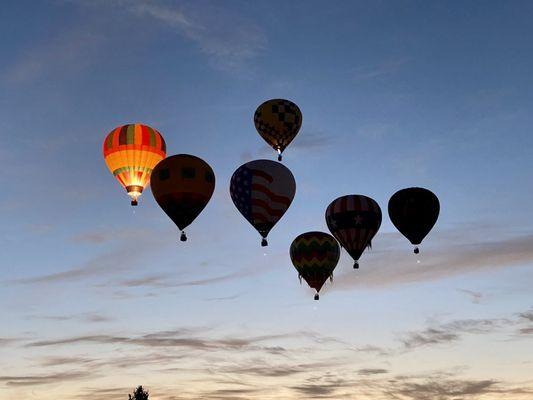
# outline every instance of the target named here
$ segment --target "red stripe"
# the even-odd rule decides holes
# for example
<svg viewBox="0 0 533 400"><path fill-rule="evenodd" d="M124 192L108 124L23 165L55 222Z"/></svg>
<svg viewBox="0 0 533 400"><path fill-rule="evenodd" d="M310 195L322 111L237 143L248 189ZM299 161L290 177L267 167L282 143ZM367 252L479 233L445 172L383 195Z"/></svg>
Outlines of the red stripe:
<svg viewBox="0 0 533 400"><path fill-rule="evenodd" d="M149 146L150 144L150 137L151 137L150 133L148 129L145 125L141 125L142 133L142 145L146 145Z"/></svg>
<svg viewBox="0 0 533 400"><path fill-rule="evenodd" d="M252 172L254 176L262 177L270 183L274 182L273 181L273 177L265 172L260 170L255 169L251 169Z"/></svg>
<svg viewBox="0 0 533 400"><path fill-rule="evenodd" d="M252 212L252 217L254 221L254 223L261 222L270 223L274 222L269 218L264 215L264 214L257 212Z"/></svg>
<svg viewBox="0 0 533 400"><path fill-rule="evenodd" d="M276 194L271 191L265 186L258 184L254 183L251 187L253 192L254 191L260 192L266 195L274 202L282 203L288 207L289 207L291 203L291 199L285 196L281 196Z"/></svg>
<svg viewBox="0 0 533 400"><path fill-rule="evenodd" d="M273 216L280 217L284 214L285 210L279 210L271 208L269 204L262 200L252 198L251 201L252 206L256 206L261 208L265 210L269 215Z"/></svg>

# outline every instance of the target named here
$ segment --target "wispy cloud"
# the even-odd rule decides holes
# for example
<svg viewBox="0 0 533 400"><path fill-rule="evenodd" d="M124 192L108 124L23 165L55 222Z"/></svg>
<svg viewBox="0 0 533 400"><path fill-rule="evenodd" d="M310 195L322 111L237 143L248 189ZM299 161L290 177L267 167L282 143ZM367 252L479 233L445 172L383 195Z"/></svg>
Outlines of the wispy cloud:
<svg viewBox="0 0 533 400"><path fill-rule="evenodd" d="M267 41L266 35L261 28L251 21L237 14L230 12L228 8L216 3L205 3L177 4L171 5L162 3L142 1L121 1L121 7L138 16L151 18L174 29L197 45L202 52L207 56L214 67L229 71L242 71L243 66L265 48Z"/></svg>
<svg viewBox="0 0 533 400"><path fill-rule="evenodd" d="M527 321L532 322L533 322L533 310L531 310L519 314L519 317Z"/></svg>
<svg viewBox="0 0 533 400"><path fill-rule="evenodd" d="M374 375L385 374L389 372L387 369L377 368L363 368L365 369L360 369L356 372L360 375L366 376L370 375Z"/></svg>
<svg viewBox="0 0 533 400"><path fill-rule="evenodd" d="M31 319L36 319L54 321L79 321L93 323L97 323L113 321L114 318L103 314L90 312L88 313L82 313L70 315L31 315L26 318Z"/></svg>
<svg viewBox="0 0 533 400"><path fill-rule="evenodd" d="M152 287L167 288L191 286L200 286L228 281L240 278L251 276L260 273L256 268L252 269L245 269L226 274L213 277L208 277L199 279L180 281L167 275L152 275L134 279L124 280L118 283L119 286L130 287Z"/></svg>
<svg viewBox="0 0 533 400"><path fill-rule="evenodd" d="M84 379L92 375L87 371L70 371L68 372L64 372L52 374L40 375L34 375L8 376L10 375L0 376L0 382L2 382L9 386L29 386L42 385L54 383L61 383L66 381Z"/></svg>
<svg viewBox="0 0 533 400"><path fill-rule="evenodd" d="M511 321L500 319L469 319L467 320L458 320L433 326L420 331L410 332L401 340L405 349L413 349L419 347L454 342L460 339L463 334L485 334L494 332Z"/></svg>
<svg viewBox="0 0 533 400"><path fill-rule="evenodd" d="M465 294L469 296L473 304L480 304L481 301L484 296L483 293L470 290L466 289L457 289L457 291Z"/></svg>
<svg viewBox="0 0 533 400"><path fill-rule="evenodd" d="M32 42L31 46L25 52L20 52L6 68L2 77L5 82L12 84L26 83L52 75L64 75L73 71L81 71L93 63L102 47L106 42L106 37L101 31L98 26L81 23L74 26L67 28L62 32L58 32L47 41L38 42Z"/></svg>
<svg viewBox="0 0 533 400"><path fill-rule="evenodd" d="M384 78L394 74L404 65L408 62L408 58L398 58L396 59L388 60L378 64L372 66L362 67L357 68L354 73L353 76L354 81L357 82L368 81L376 79Z"/></svg>
<svg viewBox="0 0 533 400"><path fill-rule="evenodd" d="M186 348L200 350L238 350L246 348L250 350L265 350L269 351L270 347L253 347L261 343L296 336L302 336L311 337L306 333L299 333L277 334L248 337L207 338L196 335L190 336L197 330L183 329L179 329L171 331L162 331L133 337L127 336L100 334L69 337L61 339L36 341L28 343L25 347L42 347L59 346L79 344L95 344L104 345L117 344L146 347L179 348Z"/></svg>
<svg viewBox="0 0 533 400"><path fill-rule="evenodd" d="M113 249L105 253L98 255L76 267L43 275L31 277L15 279L7 283L24 284L44 284L64 282L70 282L85 279L92 279L98 277L115 275L125 270L132 269L148 254L161 249L170 244L170 242L157 240L157 235L153 235L153 232L143 231L136 234L136 240L133 242L128 234L120 235L115 237L116 245ZM137 245L141 240L144 245L142 246Z"/></svg>
<svg viewBox="0 0 533 400"><path fill-rule="evenodd" d="M419 264L413 256L399 257L395 252L379 252L379 241L375 240L374 252L369 252L369 256L362 256L360 271L341 274L333 285L332 290L350 289L355 286L369 288L381 288L394 285L438 280L469 273L503 269L519 265L527 265L533 263L533 234L506 239L498 242L466 243L459 244L442 241L440 248L432 248L423 252L419 257L421 261ZM371 268L365 268L365 264L371 265Z"/></svg>
<svg viewBox="0 0 533 400"><path fill-rule="evenodd" d="M499 383L494 380L477 380L455 379L446 380L429 378L423 381L401 380L394 382L392 386L395 393L411 400L432 400L437 399L448 400L474 396L478 397L498 390L495 386Z"/></svg>

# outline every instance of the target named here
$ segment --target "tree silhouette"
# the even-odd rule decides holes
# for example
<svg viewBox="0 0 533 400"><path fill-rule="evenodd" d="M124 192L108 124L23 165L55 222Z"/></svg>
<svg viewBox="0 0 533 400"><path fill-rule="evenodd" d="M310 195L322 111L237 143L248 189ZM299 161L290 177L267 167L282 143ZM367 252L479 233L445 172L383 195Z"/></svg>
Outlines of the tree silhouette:
<svg viewBox="0 0 533 400"><path fill-rule="evenodd" d="M133 395L129 394L129 400L149 400L149 393L143 389L142 385L140 386L138 386L133 393Z"/></svg>

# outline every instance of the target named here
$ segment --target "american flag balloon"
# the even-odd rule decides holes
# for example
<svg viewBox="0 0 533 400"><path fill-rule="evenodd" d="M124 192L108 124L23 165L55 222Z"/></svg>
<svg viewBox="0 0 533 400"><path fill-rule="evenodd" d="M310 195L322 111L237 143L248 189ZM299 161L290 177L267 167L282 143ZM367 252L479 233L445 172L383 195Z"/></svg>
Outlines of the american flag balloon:
<svg viewBox="0 0 533 400"><path fill-rule="evenodd" d="M358 268L358 260L366 248L371 246L371 241L379 229L382 219L382 215L381 210L377 202L371 198L363 195L347 195L338 198L330 203L326 210L325 216L327 225L332 234L347 251L354 260L354 268Z"/></svg>
<svg viewBox="0 0 533 400"><path fill-rule="evenodd" d="M233 173L230 184L230 192L232 200L239 211L262 236L262 247L267 245L266 237L273 227L285 213L289 207L295 195L296 185L294 177L290 170L280 163L269 160L255 160L242 165Z"/></svg>

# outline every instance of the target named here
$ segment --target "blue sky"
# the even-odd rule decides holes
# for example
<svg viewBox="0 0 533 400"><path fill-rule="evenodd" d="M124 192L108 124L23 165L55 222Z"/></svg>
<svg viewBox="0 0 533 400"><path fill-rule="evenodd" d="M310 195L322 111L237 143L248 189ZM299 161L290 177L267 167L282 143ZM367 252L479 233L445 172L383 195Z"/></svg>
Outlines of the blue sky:
<svg viewBox="0 0 533 400"><path fill-rule="evenodd" d="M0 398L74 399L80 397L120 399L137 384L148 386L154 399L340 398L421 400L430 399L529 399L533 394L531 347L533 256L532 158L533 52L532 3L523 1L417 2L218 1L4 1L0 18L0 123L3 196L0 200L1 236L0 316L5 322L0 333ZM112 128L132 121L155 126L166 139L169 154L190 153L207 160L216 172L217 186L210 204L188 230L189 242L179 244L177 231L147 191L134 213L126 196L107 170L101 154L101 141ZM253 129L253 111L268 98L289 98L301 107L303 129L284 154L284 162L297 178L297 193L291 208L270 234L266 252L259 245L258 236L232 205L228 192L230 176L239 165L254 158L276 158ZM331 284L326 285L319 303L312 301L312 291L300 285L287 253L292 239L305 230L327 230L323 216L326 206L336 197L354 192L375 198L385 212L382 227L356 273L344 254ZM441 200L441 217L416 259L408 242L396 232L385 214L388 199L398 188L421 185L434 191Z"/></svg>

